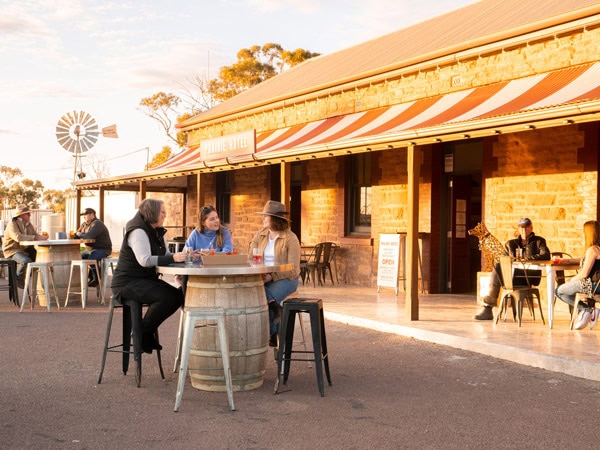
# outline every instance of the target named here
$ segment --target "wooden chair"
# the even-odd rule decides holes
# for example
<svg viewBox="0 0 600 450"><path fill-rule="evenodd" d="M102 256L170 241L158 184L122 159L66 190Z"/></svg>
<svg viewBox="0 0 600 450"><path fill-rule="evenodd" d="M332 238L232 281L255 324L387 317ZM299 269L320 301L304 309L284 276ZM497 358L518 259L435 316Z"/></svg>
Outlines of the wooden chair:
<svg viewBox="0 0 600 450"><path fill-rule="evenodd" d="M523 287L517 287L513 286L513 279L512 258L509 256L502 256L499 258L502 278L502 284L501 299L498 313L496 319L496 325L503 311L505 312L504 321L506 321L506 317L508 310L508 304L509 300L513 309L513 318L517 317L519 326L521 326L523 304L525 301L535 321L535 311L533 305L533 297L537 298L540 314L543 324L545 324L540 297L539 288L531 286L527 277L527 273L525 270L525 278L528 286Z"/></svg>

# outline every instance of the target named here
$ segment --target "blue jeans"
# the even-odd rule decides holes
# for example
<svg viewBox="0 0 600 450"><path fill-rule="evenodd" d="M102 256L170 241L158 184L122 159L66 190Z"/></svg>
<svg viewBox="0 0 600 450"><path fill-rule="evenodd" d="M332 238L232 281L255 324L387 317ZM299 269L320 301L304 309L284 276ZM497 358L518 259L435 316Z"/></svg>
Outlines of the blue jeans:
<svg viewBox="0 0 600 450"><path fill-rule="evenodd" d="M575 302L575 297L578 292L582 292L582 287L581 280L571 280L558 286L555 291L555 295L561 300L573 307ZM592 291L595 292L597 291L597 283L592 283Z"/></svg>
<svg viewBox="0 0 600 450"><path fill-rule="evenodd" d="M274 300L279 304L289 295L296 291L298 286L298 278L293 279L282 279L265 283L265 290L268 303L269 302ZM278 324L274 323L273 311L269 310L270 334L272 335L278 331Z"/></svg>
<svg viewBox="0 0 600 450"><path fill-rule="evenodd" d="M30 249L34 251L32 252L30 251L26 253L24 252L18 252L13 255L8 259L14 260L17 264L17 270L16 274L17 280L22 281L24 280L24 274L27 263L35 261L35 249Z"/></svg>
<svg viewBox="0 0 600 450"><path fill-rule="evenodd" d="M92 259L98 261L98 266L99 272L101 271L101 260L109 256L111 252L104 249L94 249L91 251L86 250L81 253L82 259ZM92 278L96 277L93 266L88 275L91 279ZM100 273L98 277L100 277Z"/></svg>

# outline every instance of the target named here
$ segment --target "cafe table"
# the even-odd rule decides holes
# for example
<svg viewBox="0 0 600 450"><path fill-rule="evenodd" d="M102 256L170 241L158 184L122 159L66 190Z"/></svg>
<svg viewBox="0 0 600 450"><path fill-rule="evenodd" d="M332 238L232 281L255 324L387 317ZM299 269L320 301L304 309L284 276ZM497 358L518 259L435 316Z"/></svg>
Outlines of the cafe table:
<svg viewBox="0 0 600 450"><path fill-rule="evenodd" d="M33 246L37 249L36 262L53 262L53 275L56 291L59 299L64 299L66 296L71 268L71 260L81 260L81 246L85 244L93 243L95 239L51 239L47 240L21 241L20 246ZM45 306L46 299L41 286L41 279L38 279L38 283L39 301L41 306ZM74 276L72 282L72 287L76 290L80 288L80 280L79 276Z"/></svg>
<svg viewBox="0 0 600 450"><path fill-rule="evenodd" d="M556 271L565 270L575 270L579 269L580 262L579 259L564 259L557 262L550 260L517 260L513 261L513 269L540 270L546 273L547 294L546 292L548 307L548 314L547 312L549 328L553 329L553 316L556 281Z"/></svg>
<svg viewBox="0 0 600 450"><path fill-rule="evenodd" d="M191 265L183 263L174 263L167 266L157 266L156 271L164 275L184 275L188 277L185 298L185 307L223 307L226 312L227 332L229 341L233 391L241 391L256 389L262 386L268 353L269 329L269 315L262 275L266 273L292 270L293 264L275 265L249 264L235 265L216 265L204 266L199 261ZM216 327L201 326L199 321L195 328L189 362L189 373L192 386L197 389L208 391L226 391L219 348Z"/></svg>

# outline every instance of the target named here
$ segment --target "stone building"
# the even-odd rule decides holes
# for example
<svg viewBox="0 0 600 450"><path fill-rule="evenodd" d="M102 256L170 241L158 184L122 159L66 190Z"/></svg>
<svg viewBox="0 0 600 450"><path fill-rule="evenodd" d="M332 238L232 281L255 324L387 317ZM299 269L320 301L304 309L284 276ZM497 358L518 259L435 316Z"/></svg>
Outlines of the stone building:
<svg viewBox="0 0 600 450"><path fill-rule="evenodd" d="M232 230L235 247L245 249L260 223L256 214L270 198L288 203L294 230L305 244L334 240L343 250L338 263L340 281L352 285L376 286L380 234L407 233L414 268L416 244L422 260L422 282L429 293L474 292L481 259L476 240L465 232L481 220L502 242L512 237L519 217L531 217L535 232L545 237L551 250L582 254L582 223L598 217L600 113L600 2L581 0L485 0L350 48L311 59L179 125L188 135L188 148L156 170L129 176L75 183L78 192L88 189L140 190L143 196L157 189L185 194L183 224L195 224L199 206L214 204Z"/></svg>

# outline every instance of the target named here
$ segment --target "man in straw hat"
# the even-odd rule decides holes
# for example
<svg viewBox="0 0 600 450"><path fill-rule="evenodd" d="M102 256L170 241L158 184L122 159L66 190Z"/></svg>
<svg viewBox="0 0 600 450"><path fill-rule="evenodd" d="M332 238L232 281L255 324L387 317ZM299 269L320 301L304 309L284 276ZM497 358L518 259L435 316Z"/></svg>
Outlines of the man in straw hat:
<svg viewBox="0 0 600 450"><path fill-rule="evenodd" d="M281 302L289 295L297 290L298 280L300 273L300 256L301 250L300 243L297 237L290 229L288 215L284 204L276 201L268 201L261 212L256 213L263 215L262 222L264 227L254 237L250 245L251 251L256 247L262 256L264 264L269 265L292 264L292 269L286 271L263 274L266 296L269 307L270 327L270 346L277 346L277 339L278 325L281 314Z"/></svg>
<svg viewBox="0 0 600 450"><path fill-rule="evenodd" d="M8 224L6 228L2 246L4 256L17 262L17 283L20 288L24 288L24 274L27 263L35 261L36 255L36 251L34 247L30 246L23 246L19 243L23 241L42 240L48 240L48 235L38 234L30 220L31 213L29 207L25 205L18 205L14 216Z"/></svg>

